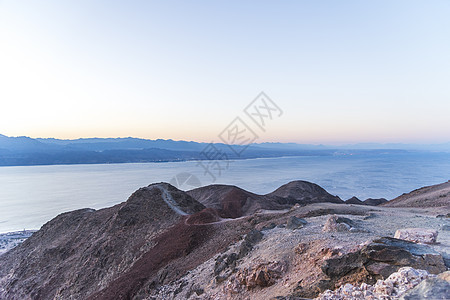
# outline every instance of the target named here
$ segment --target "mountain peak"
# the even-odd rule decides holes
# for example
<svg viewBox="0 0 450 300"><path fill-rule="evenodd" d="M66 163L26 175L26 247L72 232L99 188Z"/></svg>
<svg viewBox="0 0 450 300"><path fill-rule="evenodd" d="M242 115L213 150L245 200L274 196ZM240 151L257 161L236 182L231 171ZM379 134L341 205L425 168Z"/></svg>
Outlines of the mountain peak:
<svg viewBox="0 0 450 300"><path fill-rule="evenodd" d="M334 196L330 194L324 189L318 185L307 181L296 180L298 181L292 181L280 187L273 192L267 195L275 196L287 199L300 204L305 204L321 202L344 203L338 196Z"/></svg>

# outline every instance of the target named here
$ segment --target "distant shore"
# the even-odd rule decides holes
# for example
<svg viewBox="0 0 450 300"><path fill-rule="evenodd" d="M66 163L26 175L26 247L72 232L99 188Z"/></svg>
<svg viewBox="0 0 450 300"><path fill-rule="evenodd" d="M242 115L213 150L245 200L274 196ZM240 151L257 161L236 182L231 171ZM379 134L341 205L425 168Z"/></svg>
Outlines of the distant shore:
<svg viewBox="0 0 450 300"><path fill-rule="evenodd" d="M23 230L21 231L17 231L5 233L0 233L0 255L1 255L25 241L28 238L35 232L38 230Z"/></svg>

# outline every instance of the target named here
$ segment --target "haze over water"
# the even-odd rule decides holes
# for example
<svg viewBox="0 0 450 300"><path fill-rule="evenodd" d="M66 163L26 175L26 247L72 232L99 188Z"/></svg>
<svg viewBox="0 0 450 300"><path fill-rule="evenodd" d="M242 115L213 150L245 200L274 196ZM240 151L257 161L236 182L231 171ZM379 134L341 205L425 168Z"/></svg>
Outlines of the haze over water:
<svg viewBox="0 0 450 300"><path fill-rule="evenodd" d="M36 229L60 213L76 209L89 207L97 209L114 205L124 201L137 189L155 182L169 181L178 174L184 172L192 173L205 185L212 184L210 176L204 174L203 169L192 162L181 162L130 164L37 166L17 167L0 167L0 199L2 203L0 214L0 232L4 232L27 229ZM290 157L241 160L231 162L228 169L223 171L215 183L235 185L257 194L265 194L292 180L307 180L318 184L332 194L337 195L344 200L356 195L360 199L383 197L389 199L423 186L441 183L450 179L450 153L404 153L394 154Z"/></svg>

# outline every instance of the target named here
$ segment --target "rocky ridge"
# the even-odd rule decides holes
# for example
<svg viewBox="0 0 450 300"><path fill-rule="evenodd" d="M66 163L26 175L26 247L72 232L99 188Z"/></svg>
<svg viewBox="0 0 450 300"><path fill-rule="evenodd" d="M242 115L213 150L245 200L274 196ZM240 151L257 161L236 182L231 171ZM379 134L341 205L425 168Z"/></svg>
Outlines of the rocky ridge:
<svg viewBox="0 0 450 300"><path fill-rule="evenodd" d="M317 185L296 180L267 195L257 195L236 187L216 185L184 192L166 183L153 184L134 192L127 201L112 207L100 210L84 209L60 215L46 224L22 244L0 256L0 299L286 299L291 299L335 296L346 291L375 294L382 282L397 280L394 274L415 268L407 274L426 274L417 285L421 290L413 293L425 293L428 285L446 289L446 285L434 276L446 271L449 266L450 233L446 229L450 224L445 216L450 211L440 208L402 208L346 204ZM421 240L408 241L394 238L397 229L409 232L409 228L421 228L428 232L438 232L434 240L427 240L428 244L421 244ZM410 286L400 293L406 296L414 287Z"/></svg>

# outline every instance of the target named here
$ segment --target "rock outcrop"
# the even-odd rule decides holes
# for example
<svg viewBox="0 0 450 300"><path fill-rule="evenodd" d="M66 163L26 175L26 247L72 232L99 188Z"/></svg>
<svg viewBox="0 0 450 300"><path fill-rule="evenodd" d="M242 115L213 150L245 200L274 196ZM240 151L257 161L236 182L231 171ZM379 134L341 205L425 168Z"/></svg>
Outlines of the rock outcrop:
<svg viewBox="0 0 450 300"><path fill-rule="evenodd" d="M329 288L328 296L344 295L349 299L386 293L397 296L426 298L432 288L447 293L448 286L444 282L449 276L437 279L434 275L445 271L449 255L448 250L449 232L444 229L448 219L434 217L441 213L441 209L408 209L357 205L342 205L342 201L316 185L296 180L267 195L257 195L232 186L216 185L184 192L166 183L152 184L133 193L127 201L102 210L84 209L62 214L50 221L20 245L0 256L0 299L187 299L296 299L300 297L313 298ZM381 237L394 235L392 228L407 228L412 225L439 231L439 243L419 244L401 239ZM435 234L414 236L409 231L407 236L399 234L401 238L422 242L435 241ZM417 283L417 289L405 292L412 282Z"/></svg>
<svg viewBox="0 0 450 300"><path fill-rule="evenodd" d="M360 250L340 256L327 259L322 266L322 271L333 281L338 281L352 273L358 273L368 278L379 279L385 279L402 267L407 266L428 271L429 273L436 274L446 271L446 267L443 259L441 255L426 245L422 245L411 242L388 237L384 237L373 241Z"/></svg>
<svg viewBox="0 0 450 300"><path fill-rule="evenodd" d="M438 232L437 230L420 228L407 228L405 229L400 229L395 232L394 238L405 240L417 243L432 244L436 243Z"/></svg>
<svg viewBox="0 0 450 300"><path fill-rule="evenodd" d="M428 278L432 278L434 276L423 270L419 270L409 267L404 267L392 274L385 280L379 280L373 285L369 285L363 282L361 285L357 286L350 284L345 284L334 291L328 290L319 295L315 300L348 300L371 299L397 299L402 296L408 291L415 287ZM425 299L424 298L419 298L408 298L411 299ZM431 298L434 299L447 299L445 298Z"/></svg>
<svg viewBox="0 0 450 300"><path fill-rule="evenodd" d="M450 271L448 271L443 273L436 277L430 277L423 281L418 285L412 289L403 294L400 298L402 300L420 300L424 299L443 300L449 299L450 291Z"/></svg>

